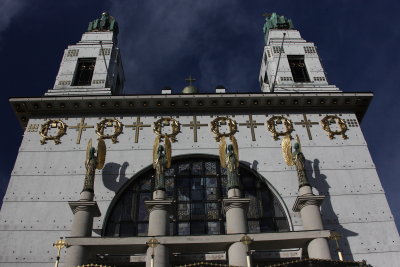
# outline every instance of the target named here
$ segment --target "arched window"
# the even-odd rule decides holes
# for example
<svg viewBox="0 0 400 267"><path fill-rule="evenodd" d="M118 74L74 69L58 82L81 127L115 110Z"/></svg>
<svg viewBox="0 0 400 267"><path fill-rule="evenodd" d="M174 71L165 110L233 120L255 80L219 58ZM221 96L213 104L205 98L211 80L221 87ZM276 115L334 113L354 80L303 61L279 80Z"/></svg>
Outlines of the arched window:
<svg viewBox="0 0 400 267"><path fill-rule="evenodd" d="M227 197L227 181L226 170L220 166L218 157L187 155L173 160L171 168L166 171L166 188L167 198L175 200L173 212L170 224L170 235L191 235L214 234L225 234L225 219L222 207L222 199ZM151 200L154 186L154 171L151 167L131 179L116 196L111 205L105 220L103 235L120 237L133 236L146 236L148 228L148 214L145 204L145 200ZM241 165L239 171L243 197L251 199L247 216L249 233L289 231L289 224L282 207L278 200L260 176L250 169Z"/></svg>

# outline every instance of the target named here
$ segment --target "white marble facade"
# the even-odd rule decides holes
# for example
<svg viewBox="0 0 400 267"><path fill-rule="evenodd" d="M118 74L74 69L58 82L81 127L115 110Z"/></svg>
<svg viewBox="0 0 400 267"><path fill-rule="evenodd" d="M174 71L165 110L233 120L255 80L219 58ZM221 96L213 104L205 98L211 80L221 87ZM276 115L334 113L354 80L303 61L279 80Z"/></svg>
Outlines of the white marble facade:
<svg viewBox="0 0 400 267"><path fill-rule="evenodd" d="M346 259L359 261L364 259L374 266L395 266L400 258L400 242L397 230L383 190L355 115L350 113L334 114L306 114L307 119L314 123L310 129L311 141L306 127L295 123L305 120L303 113L278 114L250 114L256 124L253 141L252 130L245 125L250 118L249 114L238 114L226 113L217 116L227 116L238 123L238 131L235 135L239 143L240 160L260 173L278 196L287 211L292 230L302 230L302 222L299 214L292 211L298 188L297 177L294 167L289 167L284 163L281 150L281 140L275 140L264 123L274 115L284 116L293 122L294 126L293 136L298 134L302 142L303 152L307 158L311 184L316 192L326 196L321 208L325 229L336 230L345 237L339 243ZM11 177L0 215L0 239L8 242L0 242L0 262L2 266L52 266L55 260L55 250L51 245L61 236L68 236L71 227L73 216L67 201L78 200L83 185L85 153L87 142L91 138L95 141L98 137L95 132L96 124L105 118L115 118L124 124L123 133L118 136L118 142L114 144L110 139L106 139L107 151L106 164L102 171L96 171L95 190L95 198L103 216L94 219L93 236L100 236L104 218L111 201L121 186L142 169L152 164L152 148L154 139L153 124L162 116L139 116L144 126L139 131L129 126L137 122L138 116L113 117L111 113L109 117L88 117L83 119L85 124L94 128L86 128L78 141L79 131L73 127L82 121L82 117L56 117L68 125L66 133L57 145L51 139L45 144L40 143L41 137L38 132L43 124L50 118L33 118L29 120ZM218 155L218 145L210 128L210 123L216 116L200 114L196 115L196 119L201 126L197 130L197 142L194 142L194 130L188 126L194 119L193 115L177 116L164 115L178 120L182 126L176 142L172 144L173 156L197 153ZM340 135L330 140L319 122L327 115L336 115L345 120L348 127L347 135L349 139L343 139ZM331 255L336 258L334 242L330 241ZM114 128L107 128L105 133L111 133ZM126 171L120 172L123 165L127 166ZM281 125L277 125L277 130L282 131ZM52 135L56 129L52 129L48 135ZM135 136L139 132L136 143Z"/></svg>

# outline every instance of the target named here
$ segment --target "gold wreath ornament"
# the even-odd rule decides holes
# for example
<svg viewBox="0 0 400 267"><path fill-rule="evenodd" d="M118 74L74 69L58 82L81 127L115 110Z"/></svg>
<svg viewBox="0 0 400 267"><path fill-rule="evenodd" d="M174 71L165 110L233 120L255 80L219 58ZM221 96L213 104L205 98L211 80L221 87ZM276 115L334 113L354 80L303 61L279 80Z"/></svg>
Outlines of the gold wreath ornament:
<svg viewBox="0 0 400 267"><path fill-rule="evenodd" d="M279 136L284 136L289 135L290 138L293 130L293 126L292 121L283 116L272 116L266 123L268 131L269 131L272 133L274 140L278 140L279 138ZM282 123L283 121L283 126L284 124L286 130L278 132L276 129L276 125L275 121L278 123Z"/></svg>
<svg viewBox="0 0 400 267"><path fill-rule="evenodd" d="M162 117L154 123L153 131L159 138L160 136L160 141L165 138L168 137L169 140L173 143L177 141L176 137L178 133L182 132L180 131L181 127L180 123L176 120L172 118L164 117ZM171 127L171 133L163 133L161 129L165 126L169 126L170 125Z"/></svg>
<svg viewBox="0 0 400 267"><path fill-rule="evenodd" d="M238 130L237 129L237 125L236 121L231 119L227 117L216 117L211 123L211 131L215 134L215 138L218 143L220 141L222 137L229 137L229 138L235 134ZM219 130L221 123L226 124L227 124L229 130L230 131L221 133Z"/></svg>
<svg viewBox="0 0 400 267"><path fill-rule="evenodd" d="M116 119L104 119L99 123L97 123L96 129L96 133L99 137L99 139L111 139L114 144L118 142L118 137L122 132L123 128L123 124L118 120ZM112 134L104 134L104 130L109 127L114 127L114 133Z"/></svg>
<svg viewBox="0 0 400 267"><path fill-rule="evenodd" d="M47 140L52 140L56 143L54 144L59 144L61 143L60 139L66 132L67 125L62 121L60 120L49 120L41 126L41 131L40 129L39 133L42 138L40 141L42 145L47 143ZM53 136L48 136L48 132L50 128L57 128L58 130L57 134Z"/></svg>
<svg viewBox="0 0 400 267"><path fill-rule="evenodd" d="M339 117L335 115L326 115L321 121L321 122L322 127L328 134L329 139L334 139L334 136L337 135L341 135L343 139L348 139L348 136L345 134L348 129L346 124L344 120ZM330 122L334 122L338 124L340 129L341 130L335 131L331 130L330 126Z"/></svg>

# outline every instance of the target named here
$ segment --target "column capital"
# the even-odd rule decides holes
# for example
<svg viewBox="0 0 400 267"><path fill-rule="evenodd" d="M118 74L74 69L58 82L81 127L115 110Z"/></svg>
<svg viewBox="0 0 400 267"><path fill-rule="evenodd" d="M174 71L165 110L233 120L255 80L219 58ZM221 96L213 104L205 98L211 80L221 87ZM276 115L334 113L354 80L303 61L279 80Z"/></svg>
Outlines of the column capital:
<svg viewBox="0 0 400 267"><path fill-rule="evenodd" d="M173 200L149 200L144 202L149 212L151 212L155 210L165 210L169 212L171 211L173 204Z"/></svg>
<svg viewBox="0 0 400 267"><path fill-rule="evenodd" d="M248 198L226 198L222 201L224 212L226 213L229 209L236 208L240 208L245 210L246 213L250 202L250 199Z"/></svg>
<svg viewBox="0 0 400 267"><path fill-rule="evenodd" d="M292 209L294 212L298 212L301 211L302 208L309 205L320 206L325 197L324 195L318 195L308 194L304 194L306 195L297 196L296 200Z"/></svg>
<svg viewBox="0 0 400 267"><path fill-rule="evenodd" d="M101 213L98 206L96 201L69 201L68 203L73 213L74 214L79 211L89 211L92 213L93 217L100 217L101 215Z"/></svg>

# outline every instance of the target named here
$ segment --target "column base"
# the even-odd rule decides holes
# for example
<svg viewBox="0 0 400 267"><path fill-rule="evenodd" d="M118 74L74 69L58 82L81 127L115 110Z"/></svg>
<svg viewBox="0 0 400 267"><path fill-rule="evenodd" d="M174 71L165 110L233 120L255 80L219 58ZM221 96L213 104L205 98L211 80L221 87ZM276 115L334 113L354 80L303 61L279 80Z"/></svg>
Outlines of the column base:
<svg viewBox="0 0 400 267"><path fill-rule="evenodd" d="M165 245L159 244L158 246L153 249L154 248L149 248L147 249L146 258L146 267L169 267L170 265L169 258L170 260L169 254L169 250ZM151 260L153 254L153 263L151 263Z"/></svg>
<svg viewBox="0 0 400 267"><path fill-rule="evenodd" d="M83 246L72 246L67 249L67 251L66 260L64 266L67 267L71 267L80 266L88 263L89 256L89 252L87 248Z"/></svg>
<svg viewBox="0 0 400 267"><path fill-rule="evenodd" d="M246 246L243 243L239 242L238 242L231 244L228 250L228 257L229 265L238 266L245 266L247 267L247 250Z"/></svg>
<svg viewBox="0 0 400 267"><path fill-rule="evenodd" d="M327 239L323 238L316 238L309 242L307 249L309 258L320 259L325 259L329 260L332 259L330 253L330 251Z"/></svg>

